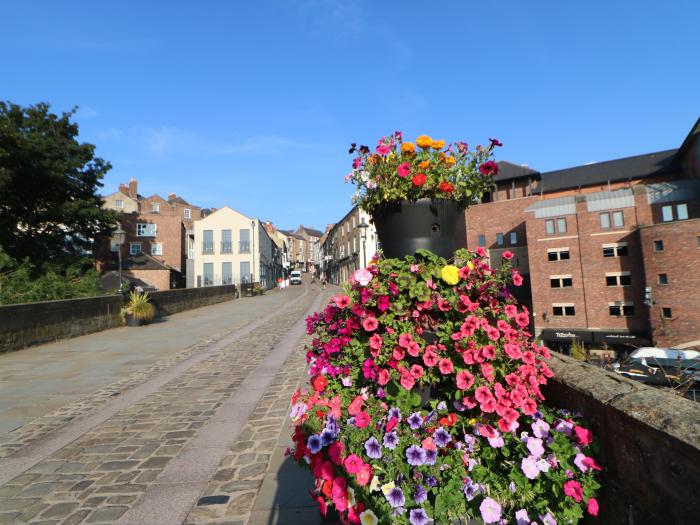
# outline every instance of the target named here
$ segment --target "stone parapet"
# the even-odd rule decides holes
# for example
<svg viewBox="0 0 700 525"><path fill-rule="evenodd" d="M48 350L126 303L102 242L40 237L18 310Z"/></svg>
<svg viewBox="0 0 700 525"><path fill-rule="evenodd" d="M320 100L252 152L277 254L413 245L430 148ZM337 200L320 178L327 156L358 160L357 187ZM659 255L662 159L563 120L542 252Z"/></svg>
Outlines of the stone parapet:
<svg viewBox="0 0 700 525"><path fill-rule="evenodd" d="M555 354L550 364L556 375L545 388L544 394L551 405L583 413L602 448L598 457L604 469L602 490L599 498L601 510L599 522L625 524L694 523L697 519L697 492L700 485L700 405L668 391L654 388L560 354Z"/></svg>

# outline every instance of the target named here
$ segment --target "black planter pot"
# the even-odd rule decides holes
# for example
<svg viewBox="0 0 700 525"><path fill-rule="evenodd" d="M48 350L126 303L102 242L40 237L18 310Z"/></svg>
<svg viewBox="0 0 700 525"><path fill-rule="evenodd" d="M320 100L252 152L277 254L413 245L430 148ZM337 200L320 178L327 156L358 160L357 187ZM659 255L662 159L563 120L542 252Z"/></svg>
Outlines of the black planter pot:
<svg viewBox="0 0 700 525"><path fill-rule="evenodd" d="M126 325L130 327L134 327L141 326L145 324L145 320L143 318L139 318L134 316L130 314L126 314Z"/></svg>
<svg viewBox="0 0 700 525"><path fill-rule="evenodd" d="M416 201L403 201L386 203L376 209L372 215L384 256L388 258L401 258L407 255L413 255L418 249L424 249L446 258L452 257L456 249L466 246L466 227L464 210L455 201L436 199L420 199Z"/></svg>

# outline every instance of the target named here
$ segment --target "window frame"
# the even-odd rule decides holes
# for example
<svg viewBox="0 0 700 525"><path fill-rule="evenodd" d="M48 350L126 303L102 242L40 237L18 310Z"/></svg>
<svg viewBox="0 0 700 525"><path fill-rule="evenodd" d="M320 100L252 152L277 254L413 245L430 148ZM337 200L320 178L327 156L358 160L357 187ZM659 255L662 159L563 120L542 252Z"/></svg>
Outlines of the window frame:
<svg viewBox="0 0 700 525"><path fill-rule="evenodd" d="M662 310L661 315L663 319L671 319L673 318L673 314L672 309L671 307L662 307Z"/></svg>
<svg viewBox="0 0 700 525"><path fill-rule="evenodd" d="M607 287L627 287L632 286L631 277L631 272L627 271L620 272L605 272L606 284ZM625 284L624 285L622 277L629 278L625 281L630 281ZM614 279L614 284L610 284L610 279Z"/></svg>
<svg viewBox="0 0 700 525"><path fill-rule="evenodd" d="M552 303L552 315L556 317L573 317L576 315L575 310L575 303ZM555 309L560 309L561 313L557 314Z"/></svg>
<svg viewBox="0 0 700 525"><path fill-rule="evenodd" d="M687 203L679 203L675 205L676 220L680 221L683 220L688 220L689 218L688 205ZM685 216L681 217L680 209L684 209L683 215Z"/></svg>
<svg viewBox="0 0 700 525"><path fill-rule="evenodd" d="M140 255L142 252L142 243L140 242L130 242L129 245L129 255ZM134 252L134 247L138 247L138 251Z"/></svg>
<svg viewBox="0 0 700 525"><path fill-rule="evenodd" d="M573 288L573 282L572 275L549 275L550 284L550 288L555 289L569 288ZM556 282L558 283L555 287L554 284ZM567 286L566 281L569 281Z"/></svg>
<svg viewBox="0 0 700 525"><path fill-rule="evenodd" d="M633 302L629 302L627 301L623 302L617 301L619 302L612 302L608 304L609 312L609 317L633 317L636 315L635 306ZM613 313L613 309L617 309L617 313Z"/></svg>
<svg viewBox="0 0 700 525"><path fill-rule="evenodd" d="M479 234L478 237L478 246L481 247L486 247L486 235L484 234Z"/></svg>
<svg viewBox="0 0 700 525"><path fill-rule="evenodd" d="M509 242L510 246L516 246L517 244L517 232L513 231L511 232L509 232Z"/></svg>
<svg viewBox="0 0 700 525"><path fill-rule="evenodd" d="M154 242L150 244L151 250L151 255L154 256L163 256L163 243L161 242ZM155 247L159 247L159 253L155 252L154 249Z"/></svg>
<svg viewBox="0 0 700 525"><path fill-rule="evenodd" d="M653 251L658 253L666 251L665 250L665 248L663 239L655 239L657 240L653 240Z"/></svg>
<svg viewBox="0 0 700 525"><path fill-rule="evenodd" d="M600 225L601 229L606 229L606 230L611 228L611 221L610 212L606 211L607 212L601 212L599 215ZM603 220L605 217L605 221ZM606 224L603 223L608 223Z"/></svg>
<svg viewBox="0 0 700 525"><path fill-rule="evenodd" d="M547 250L548 258L548 262L558 262L571 259L570 249L567 247L563 247L561 248L551 248ZM566 253L568 257L562 258L561 256L562 253ZM556 254L556 258L552 259L550 254Z"/></svg>
<svg viewBox="0 0 700 525"><path fill-rule="evenodd" d="M500 232L496 234L496 243L498 247L503 247L504 245L504 234L501 232Z"/></svg>
<svg viewBox="0 0 700 525"><path fill-rule="evenodd" d="M124 209L124 200L122 199L115 199L115 207L118 209Z"/></svg>
<svg viewBox="0 0 700 525"><path fill-rule="evenodd" d="M189 208L184 208L183 215L184 219L191 219L192 217L191 209Z"/></svg>
<svg viewBox="0 0 700 525"><path fill-rule="evenodd" d="M612 227L615 228L623 228L625 224L624 221L624 214L622 210L615 210L611 212L612 220ZM619 224L617 223L616 218L619 217L620 219Z"/></svg>
<svg viewBox="0 0 700 525"><path fill-rule="evenodd" d="M151 205L151 213L160 213L160 203L156 202L152 202Z"/></svg>
<svg viewBox="0 0 700 525"><path fill-rule="evenodd" d="M157 224L153 223L136 223L136 237L157 237ZM148 232L152 230L152 234Z"/></svg>
<svg viewBox="0 0 700 525"><path fill-rule="evenodd" d="M657 275L657 284L661 286L667 286L669 283L668 278L668 274L666 273L660 273L658 274Z"/></svg>

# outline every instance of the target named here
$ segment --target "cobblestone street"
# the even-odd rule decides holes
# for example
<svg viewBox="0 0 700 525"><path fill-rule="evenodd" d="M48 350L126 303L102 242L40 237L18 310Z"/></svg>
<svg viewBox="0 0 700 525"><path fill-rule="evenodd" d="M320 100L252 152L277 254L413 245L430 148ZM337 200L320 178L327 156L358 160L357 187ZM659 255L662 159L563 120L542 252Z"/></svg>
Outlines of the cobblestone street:
<svg viewBox="0 0 700 525"><path fill-rule="evenodd" d="M141 329L116 329L0 356L0 509L0 524L197 524L230 524L317 523L319 514L308 495L310 478L282 455L290 442L287 417L290 395L305 378L305 315L318 308L335 290L322 291L307 285L181 313ZM58 349L66 350L64 367L77 371L67 381L55 377L56 371L44 372L53 379L42 384L41 372L36 380L45 387L31 393L28 375L43 356L53 356ZM123 365L116 369L89 355L103 350ZM160 352L143 352L144 337L159 341ZM113 379L110 383L95 383L94 377ZM25 421L24 412L31 409L34 419ZM57 407L55 399L71 399Z"/></svg>

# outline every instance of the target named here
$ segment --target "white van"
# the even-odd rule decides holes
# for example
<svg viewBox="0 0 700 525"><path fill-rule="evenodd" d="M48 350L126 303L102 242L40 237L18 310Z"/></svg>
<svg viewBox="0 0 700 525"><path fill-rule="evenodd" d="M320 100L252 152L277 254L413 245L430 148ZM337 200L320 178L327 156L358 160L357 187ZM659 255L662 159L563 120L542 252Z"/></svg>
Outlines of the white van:
<svg viewBox="0 0 700 525"><path fill-rule="evenodd" d="M293 285L301 285L302 283L302 279L301 272L299 271L293 271L291 272L290 273L290 283Z"/></svg>

